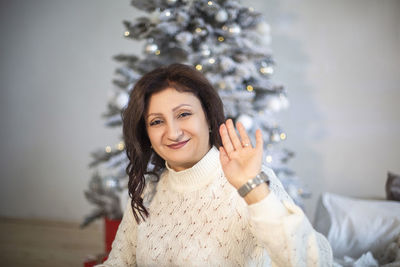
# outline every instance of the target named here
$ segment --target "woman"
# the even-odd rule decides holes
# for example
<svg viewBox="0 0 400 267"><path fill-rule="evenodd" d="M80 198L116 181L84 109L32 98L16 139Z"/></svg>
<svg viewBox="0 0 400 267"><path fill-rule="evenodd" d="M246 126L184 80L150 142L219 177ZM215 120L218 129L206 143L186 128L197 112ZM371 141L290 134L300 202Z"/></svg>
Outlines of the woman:
<svg viewBox="0 0 400 267"><path fill-rule="evenodd" d="M219 96L203 75L191 67L179 63L154 70L143 76L136 84L131 94L129 103L123 114L123 130L129 164L127 169L131 202L127 207L115 238L109 258L103 266L332 266L332 253L327 240L314 230L300 208L294 204L271 169L262 166L263 140L260 129L256 133L256 143L253 147L242 124L236 123L238 135L231 119L224 122L223 107ZM155 182L145 181L145 174L158 177Z"/></svg>

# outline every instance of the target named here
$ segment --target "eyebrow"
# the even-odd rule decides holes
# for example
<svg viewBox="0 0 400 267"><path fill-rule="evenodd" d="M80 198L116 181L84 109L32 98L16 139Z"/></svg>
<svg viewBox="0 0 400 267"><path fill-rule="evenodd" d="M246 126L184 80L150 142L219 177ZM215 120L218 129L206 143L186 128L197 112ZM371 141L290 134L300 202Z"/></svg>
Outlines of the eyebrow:
<svg viewBox="0 0 400 267"><path fill-rule="evenodd" d="M187 106L192 107L191 105L187 104L181 104L177 106L172 109L173 113L174 112L178 109L184 106ZM147 115L146 118L147 118L152 115L156 116L157 115L163 115L160 113L151 113Z"/></svg>

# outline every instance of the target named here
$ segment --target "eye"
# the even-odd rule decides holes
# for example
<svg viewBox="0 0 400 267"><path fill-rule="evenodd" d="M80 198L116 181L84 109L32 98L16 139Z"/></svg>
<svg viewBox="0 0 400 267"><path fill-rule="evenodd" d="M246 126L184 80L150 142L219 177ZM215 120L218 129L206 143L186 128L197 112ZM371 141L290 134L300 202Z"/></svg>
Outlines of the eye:
<svg viewBox="0 0 400 267"><path fill-rule="evenodd" d="M183 112L179 114L178 117L179 118L186 117L192 115L190 112Z"/></svg>
<svg viewBox="0 0 400 267"><path fill-rule="evenodd" d="M160 120L156 119L158 120L154 120L149 123L150 126L154 126L159 124L162 123L162 120Z"/></svg>

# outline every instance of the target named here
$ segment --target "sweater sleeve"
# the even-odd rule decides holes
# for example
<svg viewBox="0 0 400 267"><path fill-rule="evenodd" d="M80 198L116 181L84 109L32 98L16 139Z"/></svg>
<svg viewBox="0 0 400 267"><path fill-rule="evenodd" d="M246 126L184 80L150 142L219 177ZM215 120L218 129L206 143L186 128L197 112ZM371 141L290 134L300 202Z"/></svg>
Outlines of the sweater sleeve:
<svg viewBox="0 0 400 267"><path fill-rule="evenodd" d="M136 266L136 256L137 224L136 220L134 218L130 201L129 200L127 206L124 212L123 218L119 226L117 231L116 236L112 244L112 249L109 255L107 260L102 264L95 266L98 267L119 267Z"/></svg>
<svg viewBox="0 0 400 267"><path fill-rule="evenodd" d="M252 204L248 206L252 234L256 237L261 246L265 247L271 259L272 266L332 266L333 258L331 248L326 238L322 235L314 230L312 226L303 212L293 201L286 192L272 170L264 166L263 169L270 179L270 192L268 196L259 202Z"/></svg>

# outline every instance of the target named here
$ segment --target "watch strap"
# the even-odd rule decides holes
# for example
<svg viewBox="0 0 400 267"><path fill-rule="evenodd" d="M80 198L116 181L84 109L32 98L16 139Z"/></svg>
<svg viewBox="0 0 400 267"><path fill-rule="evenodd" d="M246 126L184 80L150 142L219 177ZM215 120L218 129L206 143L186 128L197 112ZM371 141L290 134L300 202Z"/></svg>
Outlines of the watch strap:
<svg viewBox="0 0 400 267"><path fill-rule="evenodd" d="M238 189L238 192L241 197L245 197L251 190L263 183L267 183L269 186L269 179L265 172L261 171L257 176L249 180L243 185Z"/></svg>

